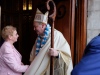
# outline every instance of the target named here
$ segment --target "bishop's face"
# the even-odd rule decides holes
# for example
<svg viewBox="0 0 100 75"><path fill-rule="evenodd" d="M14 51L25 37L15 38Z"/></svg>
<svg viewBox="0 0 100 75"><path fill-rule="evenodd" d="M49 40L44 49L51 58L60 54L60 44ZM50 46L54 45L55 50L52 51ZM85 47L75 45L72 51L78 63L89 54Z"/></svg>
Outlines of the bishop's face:
<svg viewBox="0 0 100 75"><path fill-rule="evenodd" d="M43 35L44 34L45 26L43 23L41 23L34 21L33 25L34 27L34 29L38 35Z"/></svg>

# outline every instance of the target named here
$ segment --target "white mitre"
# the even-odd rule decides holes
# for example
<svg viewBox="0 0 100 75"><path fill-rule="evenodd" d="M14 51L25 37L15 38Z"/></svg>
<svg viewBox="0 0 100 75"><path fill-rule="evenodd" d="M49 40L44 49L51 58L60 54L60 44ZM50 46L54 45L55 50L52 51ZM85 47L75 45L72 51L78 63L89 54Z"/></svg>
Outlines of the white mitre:
<svg viewBox="0 0 100 75"><path fill-rule="evenodd" d="M39 22L41 22L47 24L48 20L48 11L44 14L37 8L36 14L34 20L34 21Z"/></svg>

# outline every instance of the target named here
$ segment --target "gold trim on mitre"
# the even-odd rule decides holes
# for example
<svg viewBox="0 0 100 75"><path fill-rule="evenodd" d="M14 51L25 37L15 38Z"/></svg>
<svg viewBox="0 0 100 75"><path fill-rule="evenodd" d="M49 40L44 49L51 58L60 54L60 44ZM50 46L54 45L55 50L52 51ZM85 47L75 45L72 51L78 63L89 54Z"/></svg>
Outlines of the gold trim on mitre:
<svg viewBox="0 0 100 75"><path fill-rule="evenodd" d="M47 24L48 20L48 14L49 12L48 11L44 14L37 8L36 14L34 20L34 21L41 22Z"/></svg>

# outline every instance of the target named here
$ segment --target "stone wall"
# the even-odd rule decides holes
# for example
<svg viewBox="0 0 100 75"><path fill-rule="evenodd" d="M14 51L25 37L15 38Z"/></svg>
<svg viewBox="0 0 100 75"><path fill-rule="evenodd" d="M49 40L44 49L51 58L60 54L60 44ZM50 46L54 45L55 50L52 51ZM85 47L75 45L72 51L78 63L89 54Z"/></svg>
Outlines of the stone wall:
<svg viewBox="0 0 100 75"><path fill-rule="evenodd" d="M87 43L94 37L98 35L100 32L100 0L88 0L88 9L87 13L88 11L87 20Z"/></svg>

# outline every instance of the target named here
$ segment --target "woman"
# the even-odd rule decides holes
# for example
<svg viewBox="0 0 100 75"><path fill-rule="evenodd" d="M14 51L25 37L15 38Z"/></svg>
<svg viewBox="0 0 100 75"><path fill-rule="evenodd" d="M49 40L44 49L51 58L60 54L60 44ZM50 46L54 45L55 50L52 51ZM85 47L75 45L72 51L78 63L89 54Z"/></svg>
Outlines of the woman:
<svg viewBox="0 0 100 75"><path fill-rule="evenodd" d="M7 26L3 28L2 32L2 36L4 40L5 40L0 49L0 75L22 75L22 72L25 72L29 66L30 65L23 65L23 63L21 61L22 56L21 55L16 49L13 44L15 42L16 42L19 36L17 33L16 28L12 26Z"/></svg>

